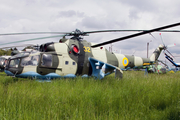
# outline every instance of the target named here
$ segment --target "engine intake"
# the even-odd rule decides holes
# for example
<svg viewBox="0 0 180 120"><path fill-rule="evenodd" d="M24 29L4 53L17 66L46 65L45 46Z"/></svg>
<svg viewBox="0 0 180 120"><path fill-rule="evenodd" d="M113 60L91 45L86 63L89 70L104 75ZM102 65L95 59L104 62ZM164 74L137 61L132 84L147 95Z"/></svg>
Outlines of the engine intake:
<svg viewBox="0 0 180 120"><path fill-rule="evenodd" d="M40 47L40 51L42 52L46 52L55 51L54 44L54 42L52 42L50 43L42 44Z"/></svg>

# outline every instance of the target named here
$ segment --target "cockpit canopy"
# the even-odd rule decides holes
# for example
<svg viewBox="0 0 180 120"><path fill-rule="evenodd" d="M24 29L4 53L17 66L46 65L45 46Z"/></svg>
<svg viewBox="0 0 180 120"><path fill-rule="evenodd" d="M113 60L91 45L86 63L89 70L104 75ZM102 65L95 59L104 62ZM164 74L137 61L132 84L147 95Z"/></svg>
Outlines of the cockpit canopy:
<svg viewBox="0 0 180 120"><path fill-rule="evenodd" d="M22 52L24 53L20 53L14 56L10 59L8 61L8 66L6 67L15 68L29 66L38 66L40 62L40 66L45 67L52 67L53 65L53 56L52 54L46 53L41 54L40 52L32 54L31 54L28 52Z"/></svg>
<svg viewBox="0 0 180 120"><path fill-rule="evenodd" d="M32 56L26 57L21 60L21 65L20 63L21 67L22 67L30 65L35 66L37 66L39 62L40 55L34 55L36 56Z"/></svg>
<svg viewBox="0 0 180 120"><path fill-rule="evenodd" d="M0 65L3 65L6 59L4 58L0 58Z"/></svg>
<svg viewBox="0 0 180 120"><path fill-rule="evenodd" d="M37 66L39 62L40 56L39 52L37 51L30 51L26 52L22 52L12 57L10 57L12 58L8 60L8 65L9 63L8 67L18 68L20 64L21 68L22 67L30 65L33 66ZM30 54L35 54L30 56L29 56Z"/></svg>
<svg viewBox="0 0 180 120"><path fill-rule="evenodd" d="M19 65L20 59L13 59L9 61L9 67L17 68Z"/></svg>

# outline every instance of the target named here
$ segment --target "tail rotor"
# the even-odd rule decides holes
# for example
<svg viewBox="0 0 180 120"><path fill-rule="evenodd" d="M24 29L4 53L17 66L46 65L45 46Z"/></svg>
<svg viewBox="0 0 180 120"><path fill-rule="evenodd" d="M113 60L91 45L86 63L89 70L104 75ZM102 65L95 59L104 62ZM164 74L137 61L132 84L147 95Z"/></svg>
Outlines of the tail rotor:
<svg viewBox="0 0 180 120"><path fill-rule="evenodd" d="M171 54L172 53L168 51L168 48L176 46L175 42L174 44L166 45L165 44L162 37L161 33L158 35L160 35L162 43L163 43L164 49L164 54L166 50L167 54L168 52L173 58L175 57Z"/></svg>

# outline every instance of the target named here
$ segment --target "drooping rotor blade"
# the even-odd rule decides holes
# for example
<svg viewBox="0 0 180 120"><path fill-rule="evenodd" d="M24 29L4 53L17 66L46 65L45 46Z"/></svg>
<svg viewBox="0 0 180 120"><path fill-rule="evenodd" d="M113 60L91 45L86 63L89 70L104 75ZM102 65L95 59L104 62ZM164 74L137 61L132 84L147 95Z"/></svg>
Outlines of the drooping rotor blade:
<svg viewBox="0 0 180 120"><path fill-rule="evenodd" d="M8 33L0 34L0 36L14 35L21 35L34 34L68 34L68 32L27 32L25 33Z"/></svg>
<svg viewBox="0 0 180 120"><path fill-rule="evenodd" d="M131 38L143 35L149 33L156 31L158 31L169 28L174 27L180 25L180 23L177 23L173 24L161 27L153 29L146 31L145 31L138 33L134 34L119 38L107 41L108 42L105 42L91 46L92 47L97 47L108 44L120 41Z"/></svg>
<svg viewBox="0 0 180 120"><path fill-rule="evenodd" d="M13 42L0 44L0 46L14 43L18 43L28 41L30 41L37 40L50 38L61 37L65 35L59 35L57 36L51 36L38 38L28 39L24 40L16 41Z"/></svg>

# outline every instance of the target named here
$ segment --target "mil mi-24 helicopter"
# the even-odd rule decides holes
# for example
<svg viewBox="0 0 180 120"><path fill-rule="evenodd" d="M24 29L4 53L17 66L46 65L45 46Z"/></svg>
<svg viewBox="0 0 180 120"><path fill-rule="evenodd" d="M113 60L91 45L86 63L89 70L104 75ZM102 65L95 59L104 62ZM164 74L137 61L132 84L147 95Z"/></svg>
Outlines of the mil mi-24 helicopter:
<svg viewBox="0 0 180 120"><path fill-rule="evenodd" d="M141 32L127 36L115 39L105 42L98 44L94 44L82 39L80 36L84 36L91 33L104 32L118 32L115 30L102 31L82 32L78 30L68 33L60 33L64 34L62 39L58 40L60 41L56 43L52 43L54 42L42 44L40 47L40 51L33 50L31 51L22 52L16 55L11 57L8 61L5 68L5 73L8 75L18 77L28 77L38 79L51 79L65 77L73 77L80 76L85 77L92 76L101 79L110 74L115 72L115 77L122 79L123 73L122 69L130 67L131 68L138 66L149 65L155 62L158 58L161 52L164 48L164 46L160 44L157 48L149 58L143 58L135 56L131 56L109 52L103 45L109 44L115 42L120 41L138 36L168 28L173 27L180 25L180 23L175 23L177 24L173 24L166 26L157 28L150 30L145 30ZM72 36L72 38L66 40L65 36ZM36 40L34 39L28 39L31 40ZM22 42L21 40L17 42Z"/></svg>
<svg viewBox="0 0 180 120"><path fill-rule="evenodd" d="M10 55L3 55L3 56L0 56L0 72L3 72L4 71L5 65L6 65L7 61L11 56L13 56L21 52L23 52L24 50L22 51L17 50L16 47L23 47L23 46L28 46L32 48L35 46L31 44L19 45L20 46L2 47L1 49L13 48L12 47L15 47L14 50L12 49L10 50L11 51L11 56ZM28 50L27 48L26 50ZM32 46L33 46L33 47ZM36 46L35 47L36 47Z"/></svg>
<svg viewBox="0 0 180 120"><path fill-rule="evenodd" d="M0 56L0 71L4 71L5 66L7 62L7 60L12 56Z"/></svg>

